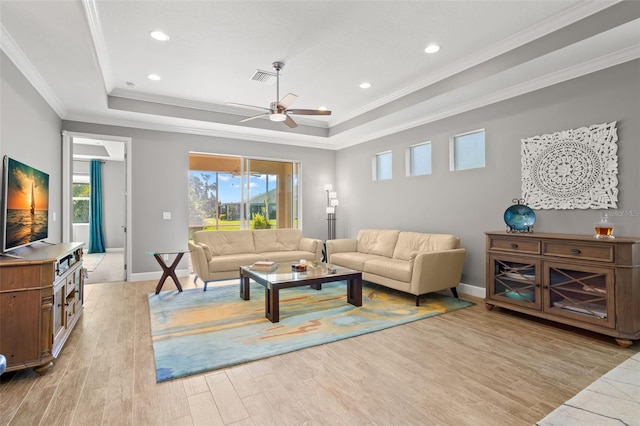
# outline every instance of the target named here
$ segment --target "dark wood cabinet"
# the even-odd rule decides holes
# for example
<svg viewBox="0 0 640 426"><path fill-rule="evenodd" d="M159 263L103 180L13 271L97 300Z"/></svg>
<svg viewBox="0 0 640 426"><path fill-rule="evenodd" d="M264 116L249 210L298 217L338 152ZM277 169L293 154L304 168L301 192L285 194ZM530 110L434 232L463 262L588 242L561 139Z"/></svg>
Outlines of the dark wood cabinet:
<svg viewBox="0 0 640 426"><path fill-rule="evenodd" d="M25 247L12 252L18 259L7 257L0 258L0 352L7 358L7 371L33 367L39 374L44 374L59 353L80 316L82 311L83 294L82 243L64 243L62 244Z"/></svg>
<svg viewBox="0 0 640 426"><path fill-rule="evenodd" d="M614 239L599 240L589 236L562 234L519 234L503 232L486 232L487 264L487 290L485 302L488 308L498 306L612 336L622 346L627 347L640 338L640 238L630 238L618 237Z"/></svg>

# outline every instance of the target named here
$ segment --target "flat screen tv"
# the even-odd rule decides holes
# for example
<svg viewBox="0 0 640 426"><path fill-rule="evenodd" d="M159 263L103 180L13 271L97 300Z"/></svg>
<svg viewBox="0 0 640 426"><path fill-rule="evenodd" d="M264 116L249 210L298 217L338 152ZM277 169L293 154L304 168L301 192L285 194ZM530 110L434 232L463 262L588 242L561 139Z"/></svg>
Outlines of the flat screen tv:
<svg viewBox="0 0 640 426"><path fill-rule="evenodd" d="M2 248L4 253L48 238L49 178L48 174L27 165L5 155L3 159L2 216L2 237L3 243Z"/></svg>

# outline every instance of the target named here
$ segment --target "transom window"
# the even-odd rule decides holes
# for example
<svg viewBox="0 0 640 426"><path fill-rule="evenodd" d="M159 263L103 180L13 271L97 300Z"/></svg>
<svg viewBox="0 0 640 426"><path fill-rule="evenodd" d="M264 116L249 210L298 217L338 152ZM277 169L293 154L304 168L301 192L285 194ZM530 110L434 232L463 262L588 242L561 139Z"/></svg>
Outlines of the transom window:
<svg viewBox="0 0 640 426"><path fill-rule="evenodd" d="M450 170L453 171L485 167L485 130L482 129L453 136L450 142Z"/></svg>
<svg viewBox="0 0 640 426"><path fill-rule="evenodd" d="M431 141L410 146L406 151L406 175L411 176L428 175L432 173Z"/></svg>
<svg viewBox="0 0 640 426"><path fill-rule="evenodd" d="M390 151L380 153L376 154L373 159L373 181L392 179L392 152Z"/></svg>

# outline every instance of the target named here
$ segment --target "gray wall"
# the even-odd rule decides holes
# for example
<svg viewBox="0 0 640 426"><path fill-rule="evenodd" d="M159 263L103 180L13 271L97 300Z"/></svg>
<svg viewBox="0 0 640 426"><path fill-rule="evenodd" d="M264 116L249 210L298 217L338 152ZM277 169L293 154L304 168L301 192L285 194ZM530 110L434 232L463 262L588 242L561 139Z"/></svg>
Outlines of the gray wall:
<svg viewBox="0 0 640 426"><path fill-rule="evenodd" d="M513 199L521 197L521 170L520 151L522 138L617 120L619 157L619 199L615 234L640 237L640 119L640 61L637 60L512 99L339 151L336 160L336 173L341 202L337 234L353 238L361 228L385 228L457 234L468 251L462 281L482 288L485 284L485 246L484 231L505 230L503 214ZM486 129L486 168L453 172L449 172L449 139L452 135L482 128ZM603 210L538 210L534 231L589 234ZM405 177L405 147L428 140L432 142L433 174L428 176ZM393 154L393 180L373 182L371 176L371 159L376 153L391 149Z"/></svg>
<svg viewBox="0 0 640 426"><path fill-rule="evenodd" d="M325 214L326 194L324 190L324 183L334 183L335 169L335 151L203 136L65 121L62 126L68 131L127 137L132 137L130 159L132 170L131 181L132 215L131 234L132 274L156 271L160 268L152 257L145 255L145 251L186 249L188 234L188 152L200 152L249 156L257 158L280 159L301 161L302 223L305 236L326 239L326 218ZM171 220L162 220L162 212L171 212ZM178 268L186 269L186 259Z"/></svg>
<svg viewBox="0 0 640 426"><path fill-rule="evenodd" d="M62 230L61 209L62 204L61 197L61 120L55 112L14 65L4 52L0 51L0 156L8 155L17 160L49 174L49 235L48 242L57 243L61 241Z"/></svg>
<svg viewBox="0 0 640 426"><path fill-rule="evenodd" d="M640 174L638 167L640 160L640 60L627 63L506 101L336 152L283 145L65 121L62 126L69 131L131 137L132 193L132 274L158 271L158 264L144 252L149 250L185 248L188 223L187 204L188 152L193 151L301 161L302 220L305 236L326 239L325 183L333 183L340 198L337 226L338 237L353 237L362 228L394 228L418 231L456 233L469 251L462 281L483 288L485 279L484 230L504 230L503 213L513 198L520 196L520 138L618 120L619 202L616 235L640 236ZM61 237L61 120L2 53L0 151L50 173L50 240L57 243ZM448 143L450 135L485 127L487 136L486 169L449 172ZM535 231L589 234L601 210L539 210ZM407 146L428 140L433 142L433 175L413 178L404 177L404 151ZM371 182L371 159L374 153L393 149L394 180ZM172 213L172 220L162 220L164 210ZM57 221L52 221L53 212L57 213Z"/></svg>

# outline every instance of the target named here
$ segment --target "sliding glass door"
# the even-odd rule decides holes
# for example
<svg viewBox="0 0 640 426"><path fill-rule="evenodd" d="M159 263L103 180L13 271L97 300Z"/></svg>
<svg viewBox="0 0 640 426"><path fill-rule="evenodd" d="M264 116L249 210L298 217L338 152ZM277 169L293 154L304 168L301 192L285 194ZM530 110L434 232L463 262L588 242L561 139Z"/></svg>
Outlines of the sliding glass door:
<svg viewBox="0 0 640 426"><path fill-rule="evenodd" d="M190 230L210 229L221 230L293 228L299 227L299 163L293 162L196 153L190 153L189 194Z"/></svg>

